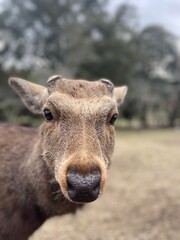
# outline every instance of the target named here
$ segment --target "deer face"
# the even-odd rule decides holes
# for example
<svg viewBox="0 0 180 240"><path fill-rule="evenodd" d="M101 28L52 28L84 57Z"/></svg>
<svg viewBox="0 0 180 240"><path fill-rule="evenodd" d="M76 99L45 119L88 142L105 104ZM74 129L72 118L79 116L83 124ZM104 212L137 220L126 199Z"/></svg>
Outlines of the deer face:
<svg viewBox="0 0 180 240"><path fill-rule="evenodd" d="M10 79L10 83L20 96L27 107L32 111L36 113L43 113L45 120L41 127L41 134L42 156L49 170L58 183L64 196L69 200L78 203L90 202L95 200L102 192L104 188L106 180L107 170L110 165L114 146L114 134L115 122L118 113L117 106L122 103L127 90L125 87L114 88L112 84L109 80L102 80L94 82L90 82L83 80L66 80L59 76L54 76L49 79L47 88L31 83L21 79Z"/></svg>

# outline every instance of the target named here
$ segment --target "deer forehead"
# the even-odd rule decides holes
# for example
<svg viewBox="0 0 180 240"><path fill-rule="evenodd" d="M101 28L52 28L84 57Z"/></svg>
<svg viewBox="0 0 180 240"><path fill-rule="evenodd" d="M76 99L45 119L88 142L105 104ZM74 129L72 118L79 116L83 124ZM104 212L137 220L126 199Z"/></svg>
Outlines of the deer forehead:
<svg viewBox="0 0 180 240"><path fill-rule="evenodd" d="M57 92L54 92L47 98L45 104L44 103L44 108L52 108L56 110L57 111L67 113L74 113L77 115L82 114L80 115L85 115L89 116L93 114L98 115L105 115L109 113L111 111L117 111L117 109L115 101L110 97L105 95L100 97L96 97L86 98L87 97L81 98L75 98L69 95Z"/></svg>
<svg viewBox="0 0 180 240"><path fill-rule="evenodd" d="M95 97L100 96L98 97L105 95L112 95L112 90L110 93L107 86L108 85L101 81L98 81L92 82L85 80L79 80L63 79L63 81L55 81L55 83L50 85L49 85L48 89L50 94L56 91L67 94L76 98Z"/></svg>

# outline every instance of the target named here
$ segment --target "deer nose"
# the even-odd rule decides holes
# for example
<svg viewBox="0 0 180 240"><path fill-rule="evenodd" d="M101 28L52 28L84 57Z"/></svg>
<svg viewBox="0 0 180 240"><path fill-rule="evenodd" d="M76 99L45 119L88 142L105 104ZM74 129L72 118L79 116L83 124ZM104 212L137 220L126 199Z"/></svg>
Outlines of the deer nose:
<svg viewBox="0 0 180 240"><path fill-rule="evenodd" d="M69 169L67 172L67 189L68 195L71 200L75 202L83 203L87 202L91 202L97 199L98 196L100 192L100 188L101 176L99 169L92 170L92 171L85 175L80 174L79 172L73 169Z"/></svg>

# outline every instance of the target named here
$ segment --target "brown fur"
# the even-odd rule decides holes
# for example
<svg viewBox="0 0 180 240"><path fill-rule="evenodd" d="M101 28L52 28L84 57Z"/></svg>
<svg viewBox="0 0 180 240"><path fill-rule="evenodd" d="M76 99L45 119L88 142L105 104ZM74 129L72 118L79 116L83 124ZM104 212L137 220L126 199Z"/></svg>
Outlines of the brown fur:
<svg viewBox="0 0 180 240"><path fill-rule="evenodd" d="M100 187L102 192L104 188L106 179L106 172L110 164L112 156L114 144L114 125L107 124L111 116L117 112L117 107L116 102L121 103L126 93L126 87L117 88L113 91L113 85L106 80L102 81L92 82L81 80L65 80L58 76L54 76L48 82L48 88L31 83L21 79L11 79L10 84L19 95L27 107L32 111L40 114L45 107L50 110L53 116L53 120L49 122L44 121L39 130L6 124L0 124L0 159L1 163L0 176L1 183L0 196L0 240L9 240L13 239L24 240L28 238L45 220L51 216L64 214L70 212L75 212L81 205L70 200L68 196L66 174L69 167L75 168L80 174L85 175L90 171L98 167L101 174L101 182Z"/></svg>

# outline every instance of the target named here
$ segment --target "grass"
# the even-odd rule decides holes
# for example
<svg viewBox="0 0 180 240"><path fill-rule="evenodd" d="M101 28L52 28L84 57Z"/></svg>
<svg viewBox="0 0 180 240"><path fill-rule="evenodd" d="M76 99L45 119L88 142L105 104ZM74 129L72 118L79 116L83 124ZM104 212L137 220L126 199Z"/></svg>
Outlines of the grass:
<svg viewBox="0 0 180 240"><path fill-rule="evenodd" d="M176 240L180 239L179 235L180 213L180 131L176 130L155 130L153 131L123 131L117 133L116 143L113 161L109 174L105 193L95 202L87 205L75 215L68 215L61 217L55 217L46 222L34 235L30 240L127 240Z"/></svg>

